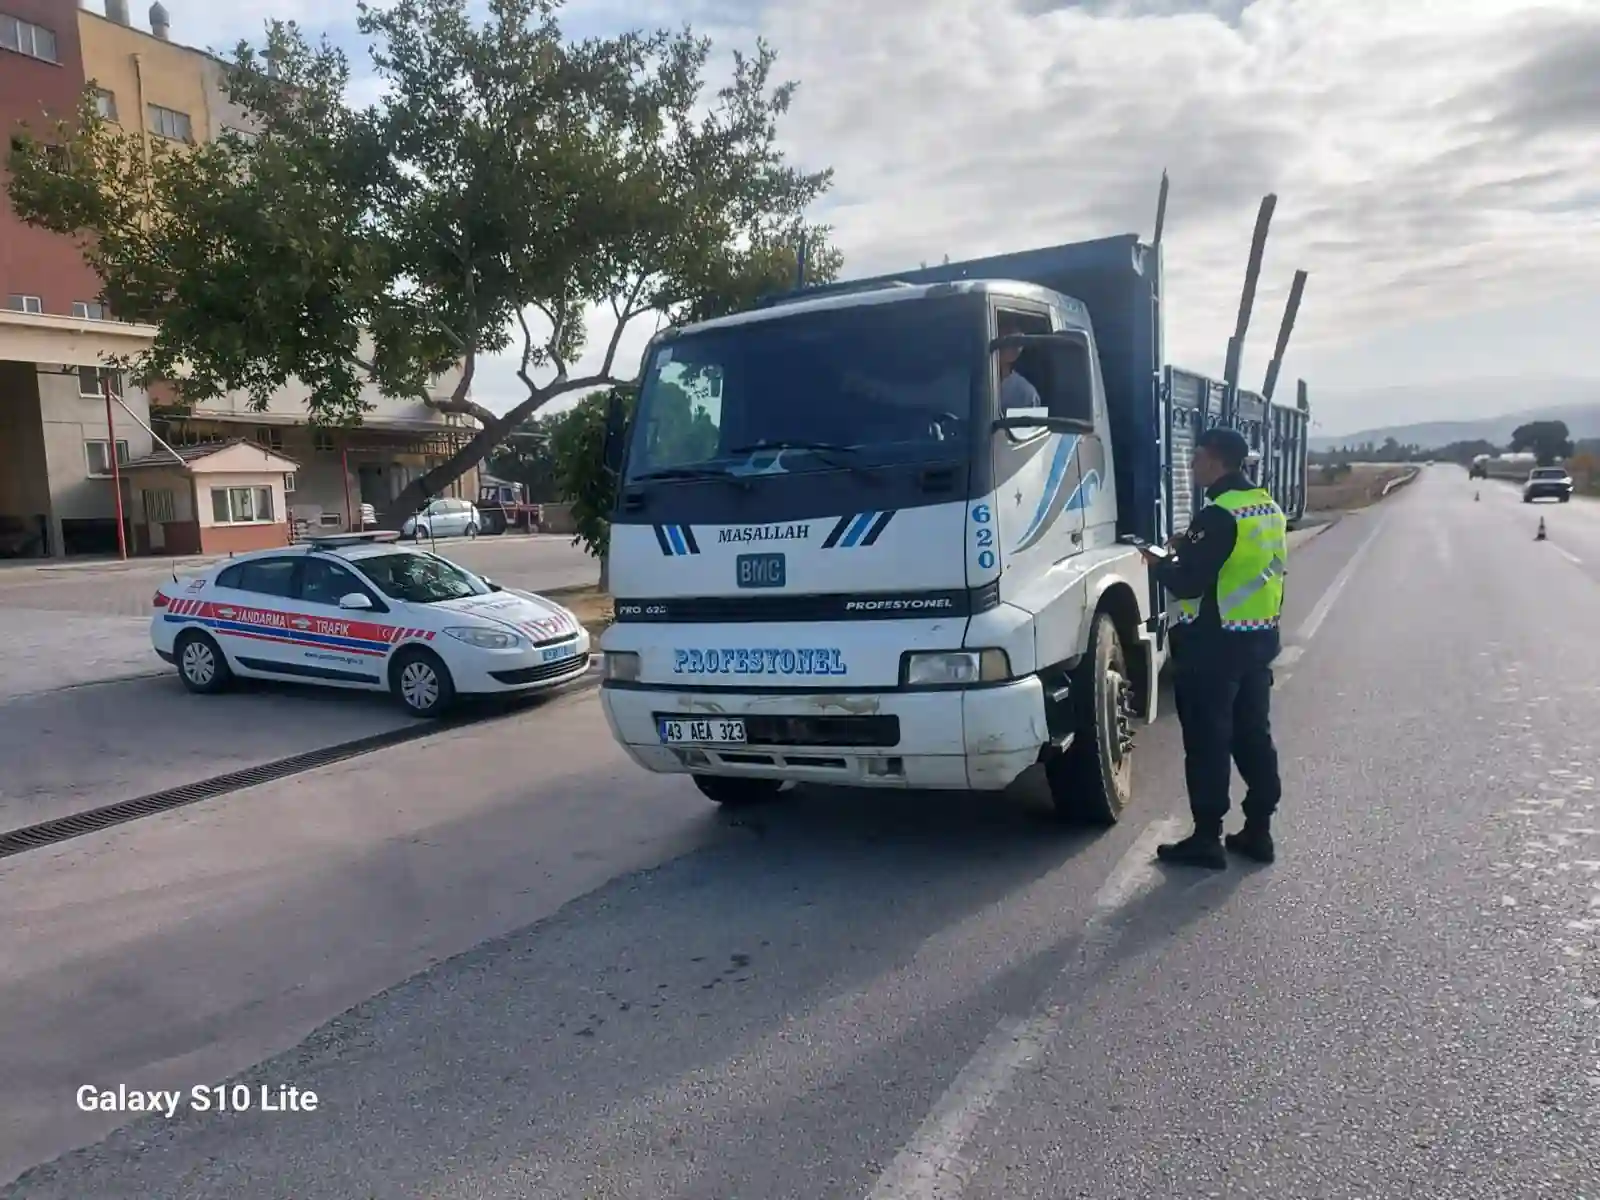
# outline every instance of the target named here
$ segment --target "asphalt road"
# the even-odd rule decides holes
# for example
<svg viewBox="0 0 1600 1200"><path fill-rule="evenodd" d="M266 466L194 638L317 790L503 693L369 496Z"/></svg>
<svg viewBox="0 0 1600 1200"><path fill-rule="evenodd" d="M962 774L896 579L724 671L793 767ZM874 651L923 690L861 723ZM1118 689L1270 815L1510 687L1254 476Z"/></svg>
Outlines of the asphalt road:
<svg viewBox="0 0 1600 1200"><path fill-rule="evenodd" d="M0 1131L12 1170L123 1119L75 1113L73 1087L201 1085L294 1041L240 1080L315 1090L317 1112L158 1116L28 1175L6 1194L33 1197L849 1198L1454 1197L1567 1199L1600 1194L1600 596L1576 543L1533 542L1528 510L1439 467L1383 505L1346 519L1295 553L1288 590L1292 629L1275 709L1287 788L1277 866L1202 876L1150 866L1152 843L1182 823L1181 767L1170 718L1142 738L1136 811L1101 836L1055 833L1023 800L815 792L737 820L708 814L687 785L633 774L606 742L591 698L530 718L523 736L470 731L457 769L425 744L1 864ZM299 1038L283 1008L304 1022L407 963L445 960ZM1584 521L1576 504L1545 514Z"/></svg>
<svg viewBox="0 0 1600 1200"><path fill-rule="evenodd" d="M155 661L161 675L49 691L0 701L0 833L281 759L300 753L415 724L388 696L328 689L248 683L219 696L197 696L185 691L174 670Z"/></svg>

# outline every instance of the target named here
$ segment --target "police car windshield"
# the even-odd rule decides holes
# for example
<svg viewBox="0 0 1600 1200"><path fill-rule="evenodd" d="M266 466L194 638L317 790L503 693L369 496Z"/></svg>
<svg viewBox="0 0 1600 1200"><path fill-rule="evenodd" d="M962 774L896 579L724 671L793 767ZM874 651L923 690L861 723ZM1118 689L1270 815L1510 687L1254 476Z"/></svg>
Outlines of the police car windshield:
<svg viewBox="0 0 1600 1200"><path fill-rule="evenodd" d="M748 461L755 447L786 447L780 470L807 472L950 460L968 455L973 408L987 377L985 298L974 294L894 300L784 315L683 335L658 345L645 367L627 473L630 481L695 479L721 474Z"/></svg>
<svg viewBox="0 0 1600 1200"><path fill-rule="evenodd" d="M440 558L418 553L398 553L361 558L356 565L386 597L403 602L427 604L489 594L488 586L471 574Z"/></svg>

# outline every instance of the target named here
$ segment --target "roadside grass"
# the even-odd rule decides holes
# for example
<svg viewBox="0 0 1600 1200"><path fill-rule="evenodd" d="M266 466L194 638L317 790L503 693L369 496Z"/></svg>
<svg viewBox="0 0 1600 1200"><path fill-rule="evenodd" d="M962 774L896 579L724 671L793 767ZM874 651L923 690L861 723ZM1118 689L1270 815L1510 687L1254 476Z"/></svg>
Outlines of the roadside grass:
<svg viewBox="0 0 1600 1200"><path fill-rule="evenodd" d="M1383 487L1391 481L1411 473L1416 467L1403 464L1386 465L1352 465L1347 472L1335 480L1327 480L1323 467L1310 467L1310 481L1307 491L1307 510L1313 512L1348 511L1368 506L1383 498Z"/></svg>

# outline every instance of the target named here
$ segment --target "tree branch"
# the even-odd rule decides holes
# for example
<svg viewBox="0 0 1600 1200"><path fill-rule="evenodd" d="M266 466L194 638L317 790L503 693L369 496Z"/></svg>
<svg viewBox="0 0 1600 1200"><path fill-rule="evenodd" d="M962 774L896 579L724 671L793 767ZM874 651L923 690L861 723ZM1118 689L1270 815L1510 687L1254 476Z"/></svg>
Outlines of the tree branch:
<svg viewBox="0 0 1600 1200"><path fill-rule="evenodd" d="M531 399L539 390L533 382L529 373L530 364L533 358L535 338L527 320L524 308L516 306L517 319L523 333L523 350L517 374L528 390Z"/></svg>
<svg viewBox="0 0 1600 1200"><path fill-rule="evenodd" d="M563 322L558 320L547 306L537 300L534 304L550 323L552 328L551 334L545 346L545 350L556 369L558 379L565 378L569 372L569 368L560 350L564 328Z"/></svg>
<svg viewBox="0 0 1600 1200"><path fill-rule="evenodd" d="M449 397L435 397L424 386L408 389L407 394L430 409L442 413L471 416L485 427L501 419L498 414L467 397L475 372L475 352L469 351L462 363L462 376ZM351 353L348 361L366 372L370 381L377 382L373 363Z"/></svg>

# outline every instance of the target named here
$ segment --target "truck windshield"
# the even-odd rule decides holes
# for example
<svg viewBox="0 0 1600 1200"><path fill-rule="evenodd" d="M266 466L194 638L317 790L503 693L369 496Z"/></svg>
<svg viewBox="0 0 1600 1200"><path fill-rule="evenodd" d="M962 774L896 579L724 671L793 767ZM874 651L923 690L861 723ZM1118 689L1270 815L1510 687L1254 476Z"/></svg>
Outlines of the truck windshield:
<svg viewBox="0 0 1600 1200"><path fill-rule="evenodd" d="M981 295L893 300L771 318L687 335L660 345L645 366L627 475L633 481L666 471L664 478L693 477L698 469L720 473L749 460L753 447L789 447L780 469L804 472L963 458L968 453L970 424L986 373L986 314Z"/></svg>

